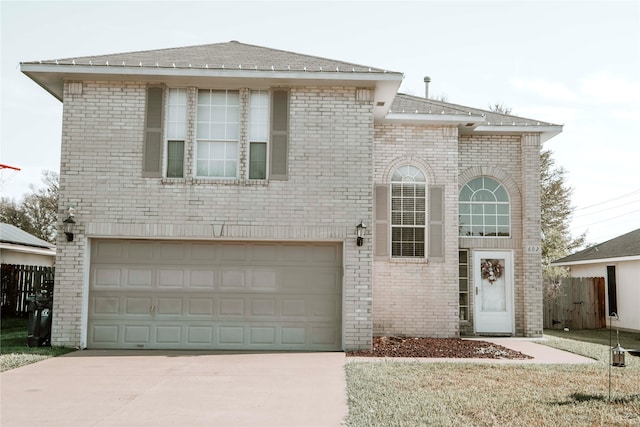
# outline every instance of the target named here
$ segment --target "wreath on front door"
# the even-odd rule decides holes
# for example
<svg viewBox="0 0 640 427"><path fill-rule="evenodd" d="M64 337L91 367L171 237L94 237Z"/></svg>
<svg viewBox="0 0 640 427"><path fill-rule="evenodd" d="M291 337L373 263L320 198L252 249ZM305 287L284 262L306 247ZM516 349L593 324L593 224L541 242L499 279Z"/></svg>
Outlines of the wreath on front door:
<svg viewBox="0 0 640 427"><path fill-rule="evenodd" d="M481 271L482 279L488 280L492 284L501 277L504 269L504 266L500 264L500 260L483 260L481 264Z"/></svg>

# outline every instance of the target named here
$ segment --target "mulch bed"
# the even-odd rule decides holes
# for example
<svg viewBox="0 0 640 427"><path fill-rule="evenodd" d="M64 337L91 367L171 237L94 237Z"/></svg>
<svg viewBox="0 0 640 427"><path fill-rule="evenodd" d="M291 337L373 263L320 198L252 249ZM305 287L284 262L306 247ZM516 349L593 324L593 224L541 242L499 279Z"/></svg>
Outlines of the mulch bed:
<svg viewBox="0 0 640 427"><path fill-rule="evenodd" d="M345 353L347 357L386 357L439 358L477 358L500 359L531 359L532 357L505 347L484 341L474 340L465 340L457 338L422 338L400 337L373 337L372 350L362 350Z"/></svg>

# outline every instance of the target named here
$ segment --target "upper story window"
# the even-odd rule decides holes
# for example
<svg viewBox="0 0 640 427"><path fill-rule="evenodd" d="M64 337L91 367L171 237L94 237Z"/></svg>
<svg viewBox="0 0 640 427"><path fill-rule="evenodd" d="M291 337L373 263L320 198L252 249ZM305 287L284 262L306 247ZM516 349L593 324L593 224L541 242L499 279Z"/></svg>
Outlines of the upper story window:
<svg viewBox="0 0 640 427"><path fill-rule="evenodd" d="M238 178L238 145L240 137L240 100L239 91L221 90L198 90L196 141L196 177L225 178Z"/></svg>
<svg viewBox="0 0 640 427"><path fill-rule="evenodd" d="M165 135L166 141L166 159L167 157L166 176L169 178L184 178L185 143L187 136L187 107L188 101L187 90L184 88L169 88L167 98L167 114Z"/></svg>
<svg viewBox="0 0 640 427"><path fill-rule="evenodd" d="M267 161L268 145L270 133L269 118L269 95L268 91L260 90L250 91L249 107L249 179L267 179Z"/></svg>
<svg viewBox="0 0 640 427"><path fill-rule="evenodd" d="M393 257L425 257L426 189L426 180L424 174L416 167L407 165L397 169L392 176L391 181L391 248Z"/></svg>
<svg viewBox="0 0 640 427"><path fill-rule="evenodd" d="M289 88L275 88L268 90L220 90L189 88L167 88L160 86L148 86L146 92L142 162L142 176L148 178L185 178L189 173L196 178L228 179L235 183L251 180L287 181L288 177L289 133ZM203 179L192 181L197 184L207 182Z"/></svg>
<svg viewBox="0 0 640 427"><path fill-rule="evenodd" d="M510 202L508 193L501 183L492 178L486 177L479 177L471 180L464 185L459 194L459 235L473 237L510 237Z"/></svg>

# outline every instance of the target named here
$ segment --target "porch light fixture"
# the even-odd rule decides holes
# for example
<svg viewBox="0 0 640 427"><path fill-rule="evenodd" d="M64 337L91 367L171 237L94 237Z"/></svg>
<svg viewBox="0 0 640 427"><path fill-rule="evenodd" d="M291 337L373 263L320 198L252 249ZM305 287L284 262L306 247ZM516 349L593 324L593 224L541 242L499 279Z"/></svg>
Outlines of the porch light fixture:
<svg viewBox="0 0 640 427"><path fill-rule="evenodd" d="M63 222L63 228L67 241L73 241L74 237L74 229L76 224L75 217L75 209L69 207L67 218Z"/></svg>
<svg viewBox="0 0 640 427"><path fill-rule="evenodd" d="M364 241L364 236L366 228L366 225L361 221L356 227L356 232L357 238L356 242L357 246L362 246Z"/></svg>

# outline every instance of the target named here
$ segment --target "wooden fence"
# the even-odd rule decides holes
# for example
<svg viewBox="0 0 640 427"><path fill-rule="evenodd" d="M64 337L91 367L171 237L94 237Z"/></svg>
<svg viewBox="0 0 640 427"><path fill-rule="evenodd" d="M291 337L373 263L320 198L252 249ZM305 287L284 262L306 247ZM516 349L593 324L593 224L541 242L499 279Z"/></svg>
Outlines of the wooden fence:
<svg viewBox="0 0 640 427"><path fill-rule="evenodd" d="M551 329L597 329L606 327L605 292L605 279L601 277L593 277L589 278L564 278L554 293L555 298L545 298L544 305L544 328Z"/></svg>
<svg viewBox="0 0 640 427"><path fill-rule="evenodd" d="M1 264L1 271L0 302L2 316L22 316L28 314L27 296L37 293L53 293L53 287L55 268L51 267L19 265L7 264Z"/></svg>

